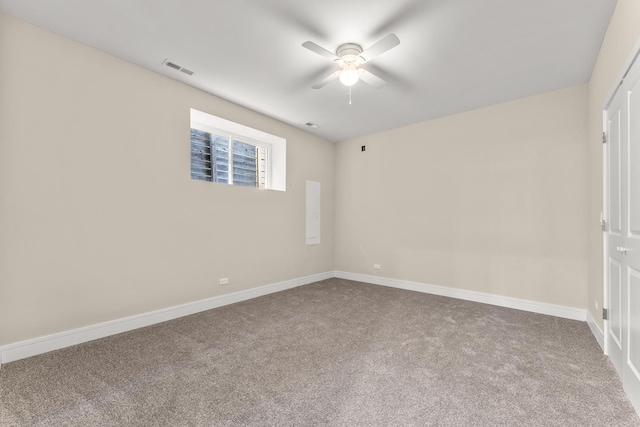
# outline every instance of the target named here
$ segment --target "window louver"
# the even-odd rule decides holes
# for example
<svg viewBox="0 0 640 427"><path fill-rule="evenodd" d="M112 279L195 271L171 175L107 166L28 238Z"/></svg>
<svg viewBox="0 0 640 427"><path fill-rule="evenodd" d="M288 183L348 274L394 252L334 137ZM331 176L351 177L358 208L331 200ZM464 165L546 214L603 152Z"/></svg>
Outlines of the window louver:
<svg viewBox="0 0 640 427"><path fill-rule="evenodd" d="M192 128L191 133L191 179L207 181L250 187L266 188L266 181L267 151L265 147L259 146ZM231 162L232 169L228 168ZM231 151L229 150L231 140Z"/></svg>
<svg viewBox="0 0 640 427"><path fill-rule="evenodd" d="M191 129L191 178L196 180L207 181L212 181L213 173L212 169L211 144L210 134L205 132L194 129Z"/></svg>

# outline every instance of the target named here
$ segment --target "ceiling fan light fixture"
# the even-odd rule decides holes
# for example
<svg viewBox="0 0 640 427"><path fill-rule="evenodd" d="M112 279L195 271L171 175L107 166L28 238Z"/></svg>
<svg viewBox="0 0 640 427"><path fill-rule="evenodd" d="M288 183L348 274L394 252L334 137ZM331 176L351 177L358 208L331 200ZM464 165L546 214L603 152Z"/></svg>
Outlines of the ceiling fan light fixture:
<svg viewBox="0 0 640 427"><path fill-rule="evenodd" d="M400 44L400 41L395 34L391 33L367 49L363 50L360 45L353 43L347 43L340 45L334 53L322 47L311 41L307 41L302 44L303 47L321 56L328 58L340 68L322 80L312 85L311 88L319 89L338 78L342 84L348 87L355 85L361 79L366 83L377 88L383 86L386 82L370 71L357 68Z"/></svg>
<svg viewBox="0 0 640 427"><path fill-rule="evenodd" d="M340 72L339 79L342 84L348 87L352 86L357 83L360 77L359 71L353 63L347 63L344 67L342 71Z"/></svg>

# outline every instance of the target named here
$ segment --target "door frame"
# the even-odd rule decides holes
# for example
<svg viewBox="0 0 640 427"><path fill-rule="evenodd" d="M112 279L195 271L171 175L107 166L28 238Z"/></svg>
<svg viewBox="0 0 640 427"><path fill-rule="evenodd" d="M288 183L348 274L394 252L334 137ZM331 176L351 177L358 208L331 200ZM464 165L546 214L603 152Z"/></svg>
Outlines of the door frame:
<svg viewBox="0 0 640 427"><path fill-rule="evenodd" d="M602 230L602 240L603 248L602 253L603 279L603 290L602 309L610 309L608 298L609 290L608 273L608 239L607 232L609 224L608 199L608 159L607 154L608 144L602 144L602 187L603 191L602 208L602 218L606 220L607 230ZM614 99L626 76L636 60L640 55L640 38L638 38L635 44L623 66L613 86L606 97L602 107L602 124L601 128L603 133L607 131L607 111ZM605 319L603 323L604 347L604 354L609 356L609 348L610 344L608 335L609 321Z"/></svg>

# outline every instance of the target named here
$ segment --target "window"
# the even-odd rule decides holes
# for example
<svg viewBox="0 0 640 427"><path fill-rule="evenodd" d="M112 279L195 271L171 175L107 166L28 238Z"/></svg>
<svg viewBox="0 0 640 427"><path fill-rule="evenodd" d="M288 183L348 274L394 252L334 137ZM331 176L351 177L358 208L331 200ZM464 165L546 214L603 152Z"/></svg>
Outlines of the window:
<svg viewBox="0 0 640 427"><path fill-rule="evenodd" d="M281 190L285 191L286 181L286 140L215 116L192 109L191 114L191 130L190 134L191 156L191 176L192 180L207 181L240 186Z"/></svg>
<svg viewBox="0 0 640 427"><path fill-rule="evenodd" d="M252 187L267 188L267 159L268 147L253 143L243 142L230 135L225 136L191 128L191 179Z"/></svg>

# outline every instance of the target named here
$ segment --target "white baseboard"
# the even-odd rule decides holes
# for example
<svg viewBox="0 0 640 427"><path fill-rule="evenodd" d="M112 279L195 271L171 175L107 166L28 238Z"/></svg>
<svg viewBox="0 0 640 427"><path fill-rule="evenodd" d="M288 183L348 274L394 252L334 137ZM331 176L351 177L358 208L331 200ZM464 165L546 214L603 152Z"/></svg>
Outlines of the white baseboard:
<svg viewBox="0 0 640 427"><path fill-rule="evenodd" d="M327 279L334 277L397 288L472 301L576 320L587 321L600 346L603 347L604 339L602 333L586 310L472 291L367 275L338 271L330 271L228 294L111 321L10 344L0 347L0 365L6 363L120 333L231 304Z"/></svg>
<svg viewBox="0 0 640 427"><path fill-rule="evenodd" d="M335 271L335 277L350 280L414 291L460 299L483 303L553 316L575 320L584 321L588 320L586 310L570 307L539 302L460 289L426 284L402 280L339 271Z"/></svg>
<svg viewBox="0 0 640 427"><path fill-rule="evenodd" d="M603 351L604 353L604 333L600 329L595 320L588 309L587 312L587 323L593 335Z"/></svg>
<svg viewBox="0 0 640 427"><path fill-rule="evenodd" d="M102 323L11 344L0 347L0 364L17 360L101 338L189 315L242 301L308 284L334 277L334 272L330 271L241 291L141 314Z"/></svg>

